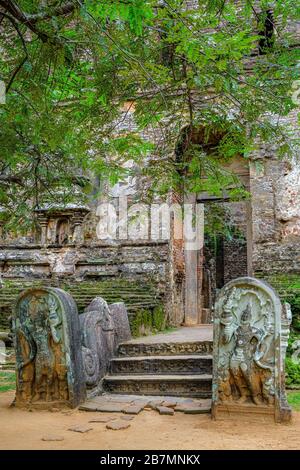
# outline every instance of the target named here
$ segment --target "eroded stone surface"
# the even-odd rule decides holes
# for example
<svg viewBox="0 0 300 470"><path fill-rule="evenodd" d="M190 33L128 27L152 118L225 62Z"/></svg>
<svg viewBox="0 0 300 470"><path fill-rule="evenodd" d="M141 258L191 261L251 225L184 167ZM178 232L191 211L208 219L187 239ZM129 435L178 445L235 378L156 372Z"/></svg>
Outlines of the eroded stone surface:
<svg viewBox="0 0 300 470"><path fill-rule="evenodd" d="M207 413L210 409L210 407L198 406L194 406L190 405L192 406L186 406L184 410L184 413L187 414L198 414Z"/></svg>
<svg viewBox="0 0 300 470"><path fill-rule="evenodd" d="M63 441L64 439L64 437L56 435L46 435L42 437L42 441Z"/></svg>
<svg viewBox="0 0 300 470"><path fill-rule="evenodd" d="M81 433L86 433L94 429L89 425L83 425L79 424L81 425L76 425L69 428L68 430L71 431Z"/></svg>
<svg viewBox="0 0 300 470"><path fill-rule="evenodd" d="M134 419L134 415L126 414L121 416L120 415L120 419L124 420L125 421L132 421Z"/></svg>
<svg viewBox="0 0 300 470"><path fill-rule="evenodd" d="M157 406L157 408L156 408L158 412L162 415L174 415L174 409L169 407L163 406Z"/></svg>
<svg viewBox="0 0 300 470"><path fill-rule="evenodd" d="M124 303L118 303L108 306L107 302L100 297L95 297L80 317L82 336L82 351L86 383L89 389L95 390L102 379L108 371L111 360L120 342L131 338L130 328L128 318L127 310Z"/></svg>
<svg viewBox="0 0 300 470"><path fill-rule="evenodd" d="M126 405L123 404L125 403L106 403L108 404L98 405L97 406L96 410L100 412L123 412L124 409Z"/></svg>
<svg viewBox="0 0 300 470"><path fill-rule="evenodd" d="M131 414L136 415L140 413L143 410L144 406L142 405L131 405L123 409L123 412L126 414Z"/></svg>
<svg viewBox="0 0 300 470"><path fill-rule="evenodd" d="M98 415L89 420L89 423L106 423L116 419L118 417L114 416L110 416Z"/></svg>
<svg viewBox="0 0 300 470"><path fill-rule="evenodd" d="M119 421L114 421L106 425L106 428L112 430L122 430L126 429L130 427L130 423L123 420L117 420Z"/></svg>
<svg viewBox="0 0 300 470"><path fill-rule="evenodd" d="M119 303L115 303L110 305L109 307L113 320L115 332L115 346L117 347L119 343L131 340L131 334L127 310L125 304L122 302Z"/></svg>
<svg viewBox="0 0 300 470"><path fill-rule="evenodd" d="M162 404L162 406L167 407L175 408L176 404L177 406L177 401L173 400L172 401L170 400L166 400L168 401L163 401Z"/></svg>

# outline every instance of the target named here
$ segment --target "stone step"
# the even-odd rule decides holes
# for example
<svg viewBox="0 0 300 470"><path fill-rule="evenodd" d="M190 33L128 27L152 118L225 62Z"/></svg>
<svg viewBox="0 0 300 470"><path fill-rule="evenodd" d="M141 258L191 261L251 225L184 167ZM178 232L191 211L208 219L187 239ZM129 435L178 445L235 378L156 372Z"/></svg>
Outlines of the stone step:
<svg viewBox="0 0 300 470"><path fill-rule="evenodd" d="M212 376L209 374L204 374L202 375L130 375L117 375L105 376L103 380L103 391L116 394L155 395L168 395L186 397L211 398Z"/></svg>
<svg viewBox="0 0 300 470"><path fill-rule="evenodd" d="M156 343L146 342L144 343L131 341L133 342L128 342L120 343L118 347L118 356L123 357L151 356L190 355L208 355L213 353L213 341L207 341L180 342Z"/></svg>
<svg viewBox="0 0 300 470"><path fill-rule="evenodd" d="M188 374L212 374L212 356L208 355L179 355L175 356L155 356L121 357L113 358L111 361L111 374L133 374L137 375L142 374L157 374L161 375L166 374L173 374L177 375Z"/></svg>

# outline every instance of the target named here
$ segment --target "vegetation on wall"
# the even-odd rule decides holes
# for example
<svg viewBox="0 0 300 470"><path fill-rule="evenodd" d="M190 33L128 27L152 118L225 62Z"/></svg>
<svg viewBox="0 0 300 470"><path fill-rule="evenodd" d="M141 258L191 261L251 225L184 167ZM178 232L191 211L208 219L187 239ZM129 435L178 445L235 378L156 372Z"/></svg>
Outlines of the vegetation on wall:
<svg viewBox="0 0 300 470"><path fill-rule="evenodd" d="M139 311L133 316L129 317L132 336L135 337L145 336L163 331L167 327L166 320L166 316L164 310L163 305L159 305L152 310L143 309Z"/></svg>

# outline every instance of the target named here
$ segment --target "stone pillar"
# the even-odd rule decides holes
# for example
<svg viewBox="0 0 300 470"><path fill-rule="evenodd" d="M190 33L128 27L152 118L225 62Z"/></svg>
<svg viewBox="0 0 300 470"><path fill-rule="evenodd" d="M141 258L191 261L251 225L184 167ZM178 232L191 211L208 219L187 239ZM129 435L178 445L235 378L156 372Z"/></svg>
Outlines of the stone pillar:
<svg viewBox="0 0 300 470"><path fill-rule="evenodd" d="M42 245L46 245L47 243L47 234L48 222L48 218L46 217L41 217L41 215L38 219L41 229L41 237L40 242Z"/></svg>
<svg viewBox="0 0 300 470"><path fill-rule="evenodd" d="M76 244L81 244L83 241L83 217L84 219L83 215L77 215L73 217L73 223L74 227L73 234L73 242Z"/></svg>
<svg viewBox="0 0 300 470"><path fill-rule="evenodd" d="M200 256L203 247L204 231L204 208L202 203L197 205L196 194L187 194L184 199L185 220L184 221L184 247L185 269L185 313L184 326L194 326L201 323L201 296L202 290L200 270ZM191 241L187 235L186 224L191 222L186 220L186 211L188 204L190 208L193 220L195 224L194 230L196 231L197 242L191 244Z"/></svg>

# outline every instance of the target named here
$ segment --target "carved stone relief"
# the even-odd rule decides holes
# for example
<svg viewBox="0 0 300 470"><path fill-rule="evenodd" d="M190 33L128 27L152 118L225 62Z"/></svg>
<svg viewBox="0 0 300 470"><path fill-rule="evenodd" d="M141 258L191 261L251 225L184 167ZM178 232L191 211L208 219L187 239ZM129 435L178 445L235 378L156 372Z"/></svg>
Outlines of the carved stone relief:
<svg viewBox="0 0 300 470"><path fill-rule="evenodd" d="M80 334L78 314L76 304L70 295L59 289L53 288L29 289L22 293L17 301L15 315L13 322L13 328L15 335L17 386L15 405L48 408L65 405L75 407L85 399L85 385L84 381L82 359L80 351Z"/></svg>
<svg viewBox="0 0 300 470"><path fill-rule="evenodd" d="M217 417L221 412L262 412L273 414L276 421L286 421L290 419L290 410L286 402L284 387L284 360L289 328L287 305L283 308L277 295L271 287L262 281L245 277L229 282L220 292L216 303L214 323L214 363L213 386L213 417Z"/></svg>
<svg viewBox="0 0 300 470"><path fill-rule="evenodd" d="M101 380L108 371L110 360L113 356L120 341L125 339L130 339L131 337L126 306L122 303L114 304L110 306L100 297L96 297L85 310L85 312L80 316L80 320L82 339L82 353L84 366L85 380L89 389L93 389L101 387Z"/></svg>

